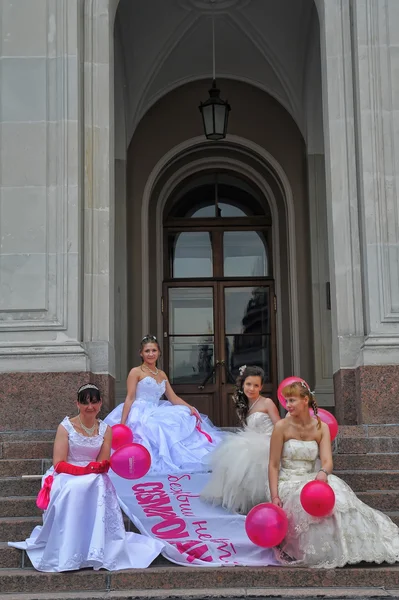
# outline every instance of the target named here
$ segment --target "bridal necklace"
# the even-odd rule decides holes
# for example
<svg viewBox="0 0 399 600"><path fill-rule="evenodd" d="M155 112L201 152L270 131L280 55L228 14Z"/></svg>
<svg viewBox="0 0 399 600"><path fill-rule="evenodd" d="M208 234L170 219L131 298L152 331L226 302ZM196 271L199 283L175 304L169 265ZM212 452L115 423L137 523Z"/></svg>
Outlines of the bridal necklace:
<svg viewBox="0 0 399 600"><path fill-rule="evenodd" d="M261 396L257 396L259 397L253 402L249 408L249 413L252 410L259 400L260 400Z"/></svg>
<svg viewBox="0 0 399 600"><path fill-rule="evenodd" d="M157 376L159 372L158 368L156 366L155 369L156 369L155 372L150 369L145 363L143 366L143 367L152 374L152 375Z"/></svg>
<svg viewBox="0 0 399 600"><path fill-rule="evenodd" d="M78 416L78 419L81 427L89 436L93 436L97 423L95 422L93 426L90 428L86 427L83 423L80 417L80 413Z"/></svg>

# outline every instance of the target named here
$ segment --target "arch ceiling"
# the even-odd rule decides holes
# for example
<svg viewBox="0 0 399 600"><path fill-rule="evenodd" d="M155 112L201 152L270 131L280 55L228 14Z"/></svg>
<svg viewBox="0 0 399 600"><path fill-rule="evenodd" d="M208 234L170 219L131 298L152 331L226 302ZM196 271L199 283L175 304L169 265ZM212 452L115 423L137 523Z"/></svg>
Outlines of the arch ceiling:
<svg viewBox="0 0 399 600"><path fill-rule="evenodd" d="M212 35L211 14L215 14L216 70L217 78L237 79L262 88L275 97L290 112L303 132L305 120L305 91L307 83L306 66L319 44L315 38L320 29L314 25L318 14L313 0L120 0L116 16L115 29L121 54L116 60L123 60L124 67L127 133L129 139L142 116L159 98L172 89L188 81L212 78Z"/></svg>

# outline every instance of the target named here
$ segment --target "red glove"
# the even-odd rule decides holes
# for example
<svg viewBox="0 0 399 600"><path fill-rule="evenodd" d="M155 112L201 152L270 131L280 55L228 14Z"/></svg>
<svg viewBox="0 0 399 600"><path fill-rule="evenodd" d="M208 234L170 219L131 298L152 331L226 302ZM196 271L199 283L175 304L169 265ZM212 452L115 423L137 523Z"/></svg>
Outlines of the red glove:
<svg viewBox="0 0 399 600"><path fill-rule="evenodd" d="M55 471L58 473L64 473L77 476L95 473L96 474L108 472L110 465L109 461L94 462L90 462L87 466L83 467L71 464L64 461L60 461L55 467Z"/></svg>

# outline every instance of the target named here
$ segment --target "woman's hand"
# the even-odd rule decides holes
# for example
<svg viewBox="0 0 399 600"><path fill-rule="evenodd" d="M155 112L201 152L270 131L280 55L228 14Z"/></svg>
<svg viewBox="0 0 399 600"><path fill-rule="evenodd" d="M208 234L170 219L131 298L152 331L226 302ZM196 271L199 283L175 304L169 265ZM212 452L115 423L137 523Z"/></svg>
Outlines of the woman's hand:
<svg viewBox="0 0 399 600"><path fill-rule="evenodd" d="M323 471L319 471L317 474L315 479L319 481L322 481L327 483L328 479L327 474Z"/></svg>
<svg viewBox="0 0 399 600"><path fill-rule="evenodd" d="M188 405L188 407L190 410L191 415L196 417L197 422L202 422L202 420L199 413L196 408L190 405Z"/></svg>
<svg viewBox="0 0 399 600"><path fill-rule="evenodd" d="M272 500L272 503L277 506L281 508L283 507L283 504L279 496L275 496Z"/></svg>

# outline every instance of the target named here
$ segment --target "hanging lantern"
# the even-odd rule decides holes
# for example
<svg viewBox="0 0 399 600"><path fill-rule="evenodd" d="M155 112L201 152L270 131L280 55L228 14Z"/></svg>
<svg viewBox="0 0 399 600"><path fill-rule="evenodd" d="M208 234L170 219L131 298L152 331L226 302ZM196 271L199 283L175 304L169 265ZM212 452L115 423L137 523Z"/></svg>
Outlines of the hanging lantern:
<svg viewBox="0 0 399 600"><path fill-rule="evenodd" d="M199 108L203 121L204 132L207 139L212 140L220 140L225 138L227 133L228 119L231 108L227 101L222 100L220 97L220 90L217 88L215 79L209 92L209 97L205 102L201 102Z"/></svg>
<svg viewBox="0 0 399 600"><path fill-rule="evenodd" d="M201 102L199 107L202 117L205 136L209 140L220 140L226 138L229 113L231 108L227 101L220 99L220 91L217 87L216 82L215 38L215 28L214 19L212 15L212 51L213 67L212 86L209 92L209 97L205 102Z"/></svg>

